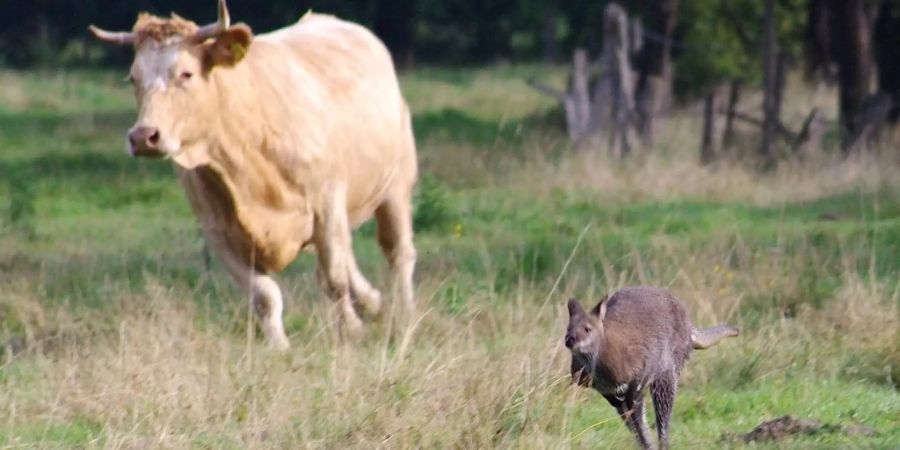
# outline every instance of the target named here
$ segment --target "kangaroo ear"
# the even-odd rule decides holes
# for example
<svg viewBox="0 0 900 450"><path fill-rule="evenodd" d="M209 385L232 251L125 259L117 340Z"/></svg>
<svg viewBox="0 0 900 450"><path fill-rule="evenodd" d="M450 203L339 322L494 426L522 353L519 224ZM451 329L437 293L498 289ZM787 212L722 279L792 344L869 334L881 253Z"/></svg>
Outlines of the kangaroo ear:
<svg viewBox="0 0 900 450"><path fill-rule="evenodd" d="M606 314L606 308L608 297L608 295L601 299L599 303L591 310L590 314L602 320Z"/></svg>
<svg viewBox="0 0 900 450"><path fill-rule="evenodd" d="M567 304L570 318L582 316L586 313L585 312L581 304L574 298L569 300Z"/></svg>

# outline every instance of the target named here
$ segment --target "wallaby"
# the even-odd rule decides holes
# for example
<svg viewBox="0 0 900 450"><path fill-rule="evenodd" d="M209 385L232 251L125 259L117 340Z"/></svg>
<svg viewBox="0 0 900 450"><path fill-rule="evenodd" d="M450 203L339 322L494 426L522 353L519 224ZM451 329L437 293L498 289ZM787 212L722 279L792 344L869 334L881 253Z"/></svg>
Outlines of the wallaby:
<svg viewBox="0 0 900 450"><path fill-rule="evenodd" d="M627 426L636 436L641 447L645 449L651 448L643 407L643 389L649 386L656 414L656 423L660 449L668 449L668 431L680 374L691 350L709 348L724 338L738 335L738 329L727 325L701 330L693 328L682 302L666 290L648 287L630 287L618 291L600 301L590 312L586 312L578 301L572 299L567 303L570 319L565 338L565 344L572 352L571 372L574 382L580 385L593 387L615 408Z"/></svg>

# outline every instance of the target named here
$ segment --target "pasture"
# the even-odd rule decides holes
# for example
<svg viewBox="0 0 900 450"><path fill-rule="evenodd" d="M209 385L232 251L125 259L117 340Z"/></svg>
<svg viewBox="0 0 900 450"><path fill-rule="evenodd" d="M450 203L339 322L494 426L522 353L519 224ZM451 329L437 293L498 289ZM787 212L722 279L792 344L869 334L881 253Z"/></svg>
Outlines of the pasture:
<svg viewBox="0 0 900 450"><path fill-rule="evenodd" d="M124 152L125 132L134 120L133 98L121 72L0 72L0 432L0 448L631 448L633 439L610 406L594 391L569 386L569 355L562 343L568 297L594 301L620 286L646 284L667 287L685 301L698 327L727 322L741 327L742 336L693 355L684 373L672 425L674 448L900 448L900 169L895 150L843 162L824 151L800 163L788 160L772 173L760 174L736 157L711 167L698 166L699 113L690 105L671 117L656 149L621 162L597 152L574 153L568 146L554 101L528 89L522 80L536 76L563 85L562 69L497 66L484 69L422 69L402 75L403 90L413 110L421 173L415 211L419 320L410 328L395 327L388 311L354 346L336 343L326 298L317 289L313 256L305 255L277 277L285 292L285 325L293 347L286 355L267 351L247 305L215 260L207 261L201 236L169 162L130 159ZM849 435L835 428L774 443L745 444L732 436L785 413L834 425L873 427L875 435ZM388 276L369 223L355 233L356 255L364 272L382 289ZM800 85L786 104L785 121L799 124L814 95ZM740 147L755 148L756 138L749 128ZM833 97L825 111L835 117Z"/></svg>

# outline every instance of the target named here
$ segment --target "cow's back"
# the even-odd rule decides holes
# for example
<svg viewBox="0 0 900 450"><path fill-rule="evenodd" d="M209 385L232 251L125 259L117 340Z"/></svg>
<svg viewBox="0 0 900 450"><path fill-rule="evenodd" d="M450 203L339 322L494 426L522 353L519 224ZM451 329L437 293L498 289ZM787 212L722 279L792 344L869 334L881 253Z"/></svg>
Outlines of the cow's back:
<svg viewBox="0 0 900 450"><path fill-rule="evenodd" d="M327 15L308 13L295 24L275 31L257 36L256 41L284 45L291 49L296 59L314 77L322 83L322 87L338 100L360 88L387 88L385 94L395 94L399 98L393 64L389 53L380 40L364 27ZM383 100L397 100L386 96Z"/></svg>
<svg viewBox="0 0 900 450"><path fill-rule="evenodd" d="M327 151L322 162L331 166L321 171L347 180L347 201L351 222L357 223L367 219L390 184L402 178L411 186L416 176L416 158L408 109L402 97L391 57L383 43L364 27L326 15L308 13L295 25L259 36L258 41L288 48L294 63L301 66L308 83L303 89L315 91L321 112L322 139Z"/></svg>

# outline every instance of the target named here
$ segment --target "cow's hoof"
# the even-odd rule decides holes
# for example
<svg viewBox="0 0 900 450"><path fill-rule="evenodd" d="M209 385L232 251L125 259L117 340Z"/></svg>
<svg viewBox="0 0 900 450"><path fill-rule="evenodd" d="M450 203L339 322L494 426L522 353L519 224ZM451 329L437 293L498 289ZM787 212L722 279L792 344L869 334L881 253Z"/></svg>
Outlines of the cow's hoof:
<svg viewBox="0 0 900 450"><path fill-rule="evenodd" d="M359 338L363 335L364 329L363 323L358 317L354 316L348 316L344 318L342 326L344 333L347 337L351 339L355 339Z"/></svg>
<svg viewBox="0 0 900 450"><path fill-rule="evenodd" d="M382 308L382 300L380 292L376 291L374 291L366 298L362 298L358 299L358 303L361 308L361 312L365 317L372 318L376 318L380 316Z"/></svg>
<svg viewBox="0 0 900 450"><path fill-rule="evenodd" d="M268 340L268 346L269 348L280 352L284 352L290 349L290 345L289 341L286 336L279 336Z"/></svg>

